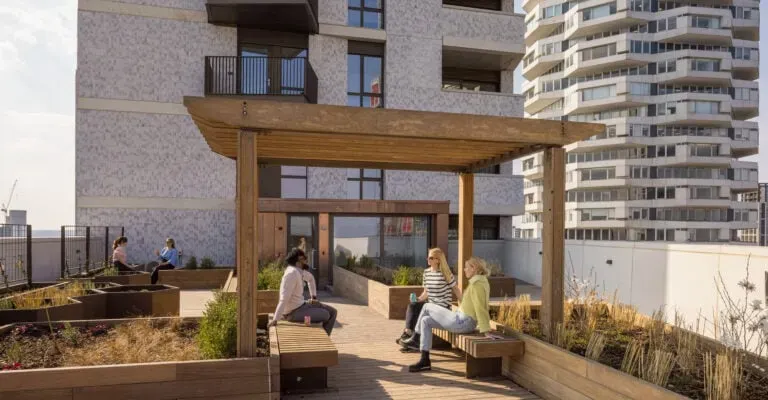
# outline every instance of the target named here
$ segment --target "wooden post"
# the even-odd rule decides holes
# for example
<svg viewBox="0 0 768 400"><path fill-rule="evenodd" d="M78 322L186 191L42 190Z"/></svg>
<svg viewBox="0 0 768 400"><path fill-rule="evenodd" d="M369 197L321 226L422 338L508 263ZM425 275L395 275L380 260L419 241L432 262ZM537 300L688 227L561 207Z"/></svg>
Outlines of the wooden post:
<svg viewBox="0 0 768 400"><path fill-rule="evenodd" d="M330 223L330 215L327 213L319 213L318 218L318 252L319 250L318 268L319 278L318 287L323 288L330 283L330 272L331 258L333 254L333 249L330 248L331 244L330 231L329 227Z"/></svg>
<svg viewBox="0 0 768 400"><path fill-rule="evenodd" d="M257 321L258 317L257 294L257 280L259 255L257 246L259 234L258 215L258 180L257 147L256 133L240 131L238 140L237 173L236 229L237 233L237 251L238 304L237 357L255 357L257 353Z"/></svg>
<svg viewBox="0 0 768 400"><path fill-rule="evenodd" d="M458 231L459 235L458 244L458 263L457 272L459 285L462 290L467 286L468 282L463 273L463 267L465 262L472 256L473 250L473 223L474 177L473 173L460 173L459 192L459 213L458 218L459 224Z"/></svg>
<svg viewBox="0 0 768 400"><path fill-rule="evenodd" d="M541 320L543 332L546 337L550 338L557 323L563 323L564 281L564 251L565 177L564 150L560 148L549 148L544 151L543 162L544 175L543 180L543 190L542 287Z"/></svg>
<svg viewBox="0 0 768 400"><path fill-rule="evenodd" d="M434 240L435 246L441 248L444 252L448 252L448 241L449 219L449 214L437 214L435 217Z"/></svg>

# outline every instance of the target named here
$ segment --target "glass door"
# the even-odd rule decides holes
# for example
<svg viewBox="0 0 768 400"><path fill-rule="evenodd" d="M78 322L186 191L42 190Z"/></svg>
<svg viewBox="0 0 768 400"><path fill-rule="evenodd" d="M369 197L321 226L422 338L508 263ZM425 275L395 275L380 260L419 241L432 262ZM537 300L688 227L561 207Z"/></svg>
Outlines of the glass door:
<svg viewBox="0 0 768 400"><path fill-rule="evenodd" d="M240 53L241 59L239 67L240 71L239 75L240 93L248 95L260 95L269 93L270 80L269 69L269 52L267 46L253 45L249 44L242 47Z"/></svg>
<svg viewBox="0 0 768 400"><path fill-rule="evenodd" d="M288 247L286 252L295 247L302 249L307 256L308 262L310 266L310 270L314 276L316 281L319 281L318 270L317 266L319 262L317 248L317 215L288 215L288 236L287 245Z"/></svg>

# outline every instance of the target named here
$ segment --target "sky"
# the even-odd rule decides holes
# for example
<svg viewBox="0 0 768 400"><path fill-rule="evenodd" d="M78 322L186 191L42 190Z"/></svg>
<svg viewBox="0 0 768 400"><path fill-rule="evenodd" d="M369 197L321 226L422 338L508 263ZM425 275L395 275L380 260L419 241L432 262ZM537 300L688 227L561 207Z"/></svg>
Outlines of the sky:
<svg viewBox="0 0 768 400"><path fill-rule="evenodd" d="M77 44L77 0L0 0L0 203L6 203L14 180L19 179L11 204L11 209L27 209L29 222L36 229L58 229L61 225L74 223L75 187L75 79ZM761 155L750 159L759 163L761 181L768 181L768 139L761 136ZM764 101L760 103L761 127L768 121L768 102ZM768 45L760 43L760 53L768 60ZM760 62L761 75L768 73L768 62ZM762 18L761 31L768 32L768 18ZM519 94L521 81L518 67L515 88ZM766 85L760 84L760 91L766 93ZM517 11L521 11L517 0Z"/></svg>

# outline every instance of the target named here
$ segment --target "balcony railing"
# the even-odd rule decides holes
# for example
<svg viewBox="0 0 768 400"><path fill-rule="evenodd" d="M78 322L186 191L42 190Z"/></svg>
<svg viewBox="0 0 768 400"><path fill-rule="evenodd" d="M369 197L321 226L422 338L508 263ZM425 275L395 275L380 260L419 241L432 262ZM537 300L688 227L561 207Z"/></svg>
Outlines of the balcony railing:
<svg viewBox="0 0 768 400"><path fill-rule="evenodd" d="M268 57L206 56L205 61L205 96L299 96L304 98L306 102L317 103L317 90L318 82L317 77L308 60L304 57Z"/></svg>

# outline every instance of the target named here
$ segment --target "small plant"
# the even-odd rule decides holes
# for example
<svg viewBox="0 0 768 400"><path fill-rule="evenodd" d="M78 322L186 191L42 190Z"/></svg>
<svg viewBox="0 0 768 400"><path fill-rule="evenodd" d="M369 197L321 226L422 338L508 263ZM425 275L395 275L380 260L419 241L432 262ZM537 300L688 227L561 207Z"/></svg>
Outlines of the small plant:
<svg viewBox="0 0 768 400"><path fill-rule="evenodd" d="M60 332L61 336L69 345L73 346L77 346L80 341L80 333L79 329L72 327L69 322L64 322L64 328Z"/></svg>
<svg viewBox="0 0 768 400"><path fill-rule="evenodd" d="M570 351L573 346L576 334L575 330L568 328L565 324L561 323L557 323L555 327L554 335L552 344L562 348L568 351Z"/></svg>
<svg viewBox="0 0 768 400"><path fill-rule="evenodd" d="M595 332L591 336L589 340L585 354L587 358L597 361L601 356L605 346L606 342L606 338L603 334Z"/></svg>
<svg viewBox="0 0 768 400"><path fill-rule="evenodd" d="M12 345L7 348L5 353L5 357L9 364L23 364L23 354L24 354L22 346L18 341L14 341Z"/></svg>
<svg viewBox="0 0 768 400"><path fill-rule="evenodd" d="M119 274L119 272L117 268L113 265L109 266L108 266L103 270L102 275L105 276L118 276Z"/></svg>
<svg viewBox="0 0 768 400"><path fill-rule="evenodd" d="M280 286L285 269L284 263L277 261L273 261L260 268L258 274L258 290L278 290Z"/></svg>
<svg viewBox="0 0 768 400"><path fill-rule="evenodd" d="M742 361L736 350L731 349L727 349L713 358L711 353L708 352L704 357L704 374L706 397L709 400L727 400L740 398L743 390L743 383L741 379L742 373Z"/></svg>
<svg viewBox="0 0 768 400"><path fill-rule="evenodd" d="M672 368L674 365L674 353L664 351L656 350L652 352L649 351L649 356L647 359L641 358L642 367L641 370L641 379L652 383L661 387L666 387Z"/></svg>
<svg viewBox="0 0 768 400"><path fill-rule="evenodd" d="M499 262L495 261L489 261L487 264L489 270L489 274L491 277L495 277L504 276L504 272Z"/></svg>
<svg viewBox="0 0 768 400"><path fill-rule="evenodd" d="M423 269L414 267L410 267L405 265L402 265L392 272L392 282L394 286L413 286L422 284L423 276Z"/></svg>
<svg viewBox="0 0 768 400"><path fill-rule="evenodd" d="M203 257L200 264L200 269L211 269L215 267L215 263L214 262L211 258L205 257Z"/></svg>
<svg viewBox="0 0 768 400"><path fill-rule="evenodd" d="M622 361L621 370L622 371L630 375L635 375L635 373L638 369L642 361L641 361L644 356L644 348L643 343L637 340L632 340L627 347Z"/></svg>
<svg viewBox="0 0 768 400"><path fill-rule="evenodd" d="M207 359L215 359L232 357L236 354L237 336L237 302L236 297L220 292L216 292L213 300L208 303L201 320L199 332L197 336L197 340L201 355Z"/></svg>
<svg viewBox="0 0 768 400"><path fill-rule="evenodd" d="M375 268L376 266L373 259L369 257L366 255L362 255L359 260L357 264L360 268Z"/></svg>
<svg viewBox="0 0 768 400"><path fill-rule="evenodd" d="M499 317L504 326L505 325L515 331L521 332L523 329L524 321L531 318L530 294L519 295L515 300L505 300L501 305L499 311Z"/></svg>
<svg viewBox="0 0 768 400"><path fill-rule="evenodd" d="M9 298L4 298L0 299L0 310L9 310L14 309L14 305L13 301Z"/></svg>
<svg viewBox="0 0 768 400"><path fill-rule="evenodd" d="M192 270L197 269L198 266L197 259L195 256L190 256L190 257L186 263L185 266L186 269L188 269Z"/></svg>

